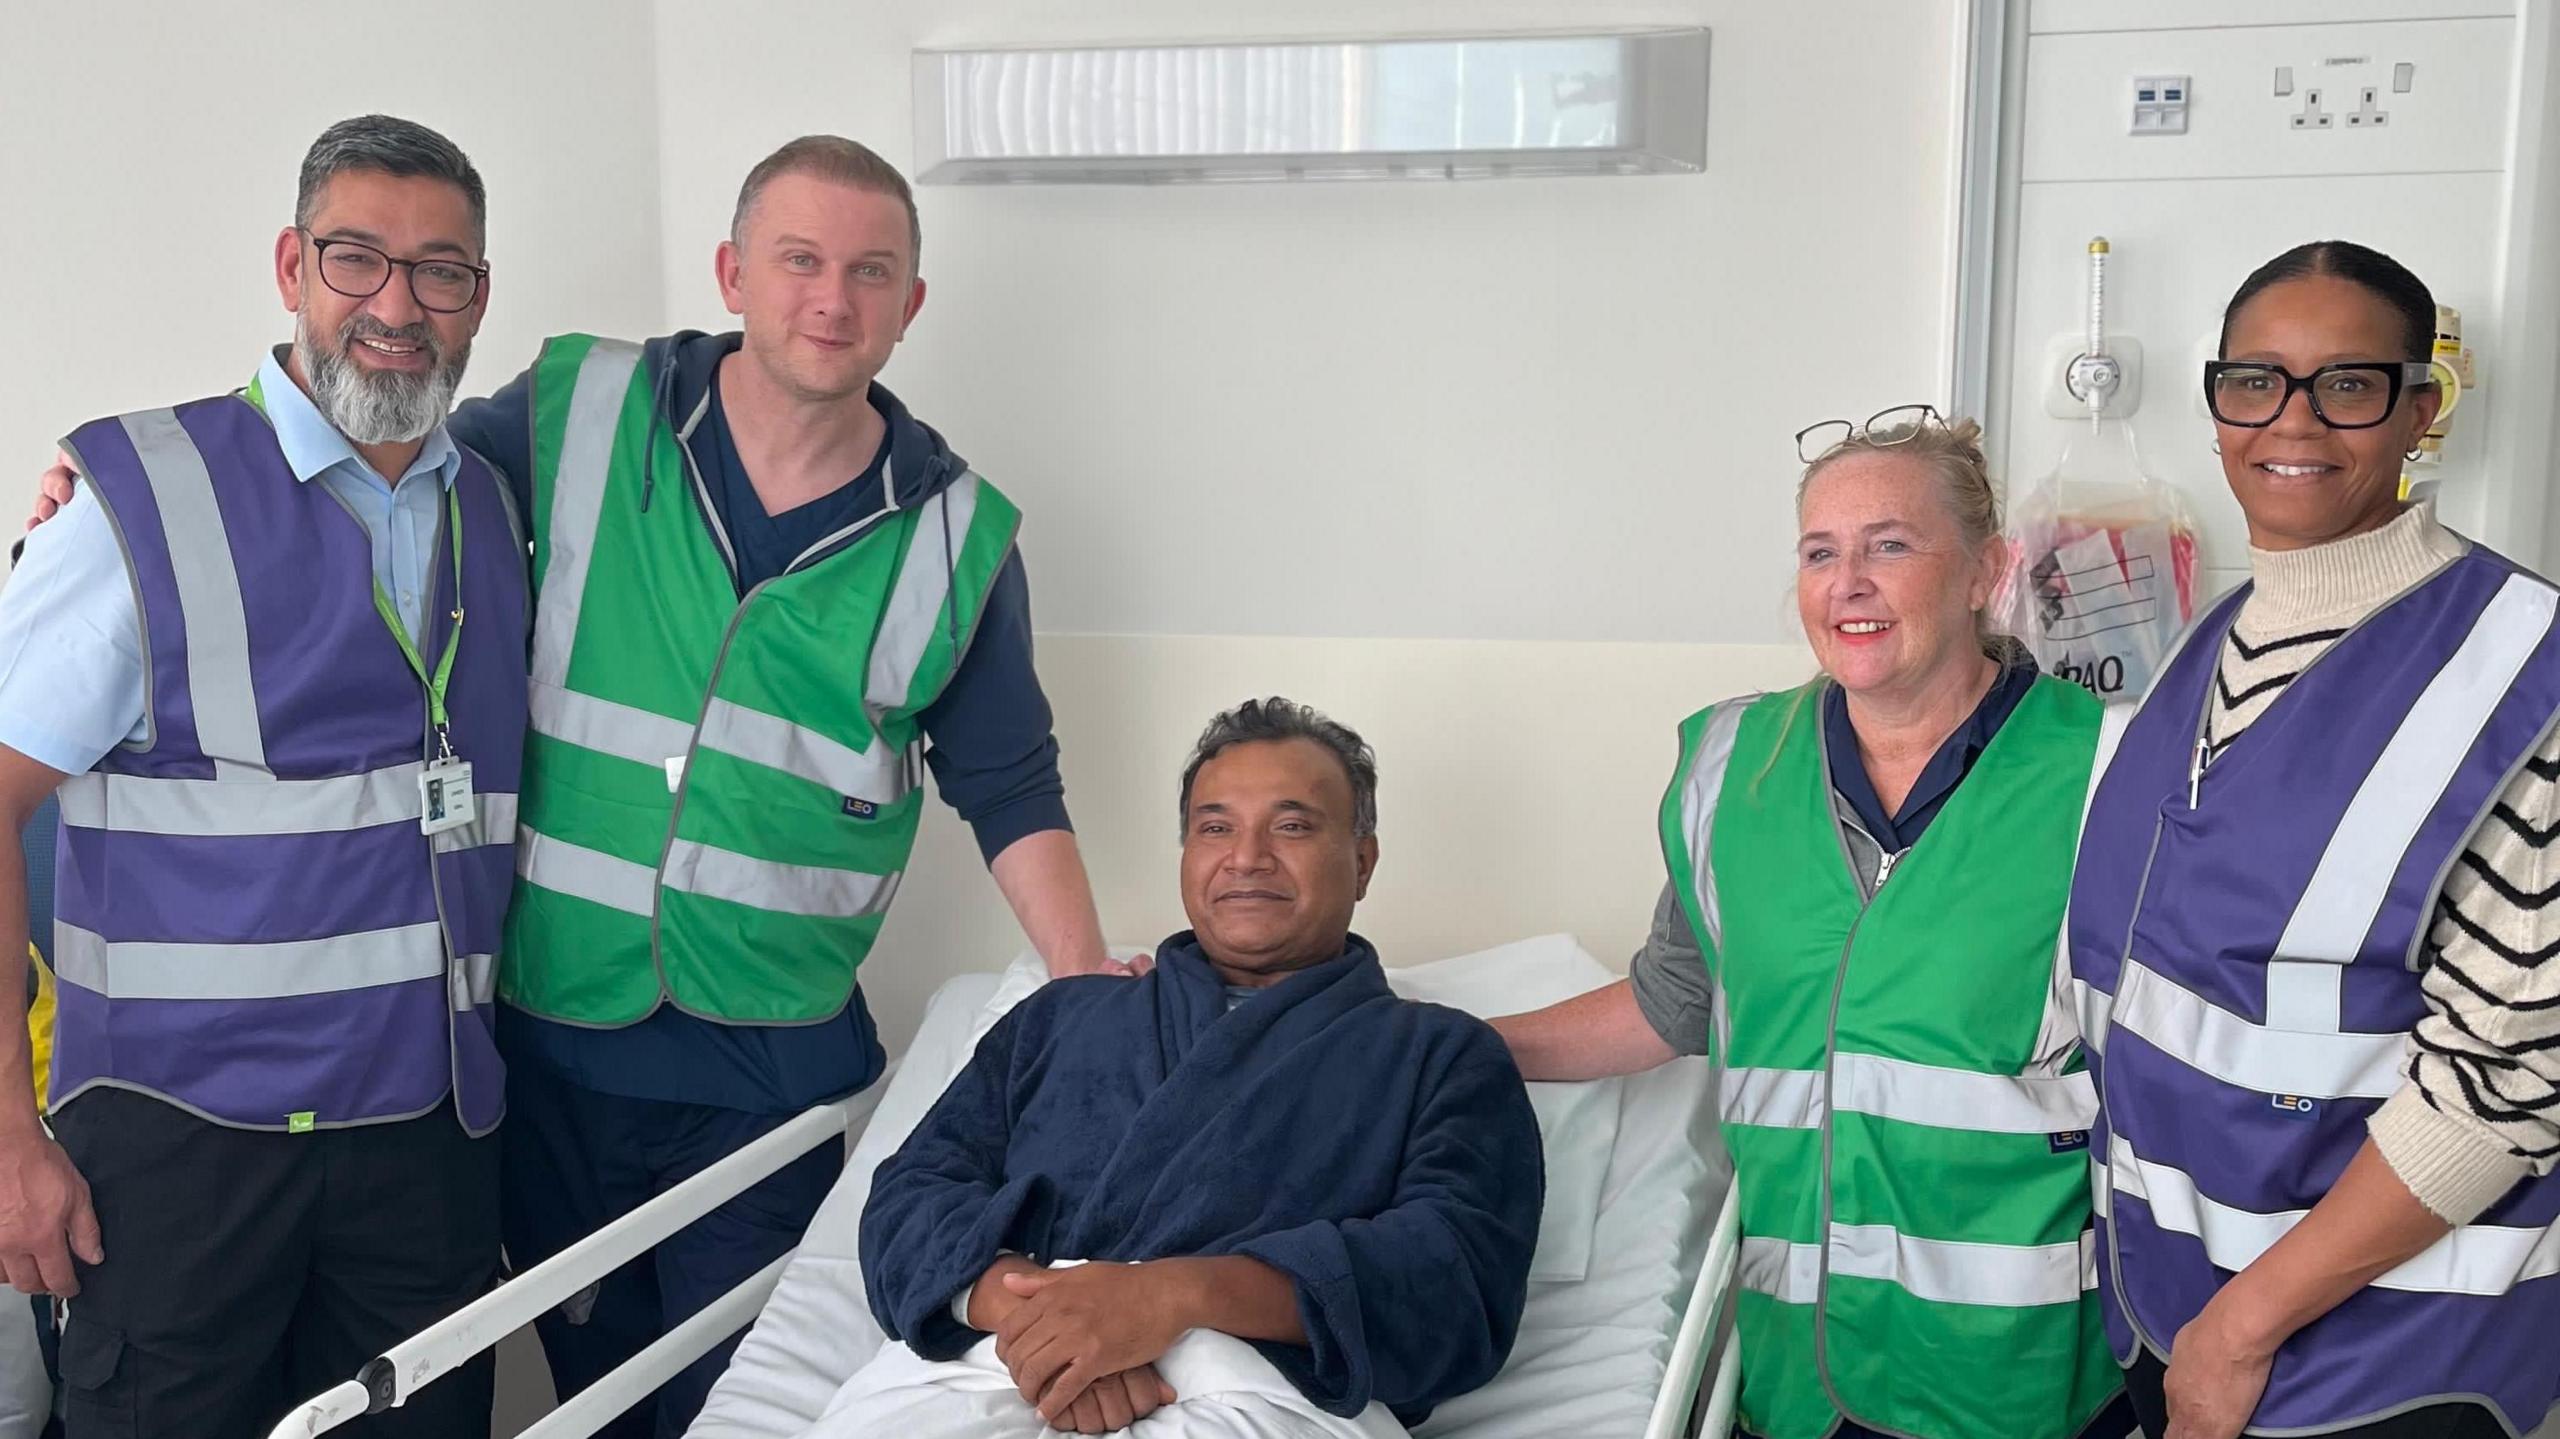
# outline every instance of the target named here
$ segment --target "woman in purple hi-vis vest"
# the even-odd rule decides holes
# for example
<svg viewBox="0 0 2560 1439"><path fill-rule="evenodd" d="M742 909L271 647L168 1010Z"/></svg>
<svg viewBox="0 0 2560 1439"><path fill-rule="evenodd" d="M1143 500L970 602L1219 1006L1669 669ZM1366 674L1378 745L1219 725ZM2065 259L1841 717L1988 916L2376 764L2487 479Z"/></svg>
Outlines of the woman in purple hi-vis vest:
<svg viewBox="0 0 2560 1439"><path fill-rule="evenodd" d="M2076 872L2066 941L2103 1110L2095 1139L2105 1320L2147 1432L2159 1439L2226 1439L2243 1433L2515 1437L2553 1419L2560 1394L2560 957L2560 761L2560 590L2437 523L2430 499L2404 499L2401 472L2443 406L2433 297L2408 269L2365 247L2329 240L2287 251L2249 277L2226 310L2219 356L2202 376L2223 469L2249 525L2252 579L2198 622L2100 762Z"/></svg>

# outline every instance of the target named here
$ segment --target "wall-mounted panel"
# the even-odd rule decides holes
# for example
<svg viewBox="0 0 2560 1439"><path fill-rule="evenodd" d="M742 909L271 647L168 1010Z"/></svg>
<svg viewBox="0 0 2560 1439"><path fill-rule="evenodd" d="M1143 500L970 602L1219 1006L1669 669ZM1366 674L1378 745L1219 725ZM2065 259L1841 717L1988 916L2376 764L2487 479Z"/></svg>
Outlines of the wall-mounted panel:
<svg viewBox="0 0 2560 1439"><path fill-rule="evenodd" d="M2364 22L2516 16L2516 0L2302 0L2142 0L2030 0L2028 21L2032 34L2346 24Z"/></svg>
<svg viewBox="0 0 2560 1439"><path fill-rule="evenodd" d="M1622 32L1403 39L918 51L913 64L918 183L1150 183L1691 173L1706 165L1708 32L1696 27Z"/></svg>
<svg viewBox="0 0 2560 1439"><path fill-rule="evenodd" d="M2286 175L2333 175L2500 170L2505 162L2515 24L2509 18L2351 25L2273 26L2037 36L2030 44L2022 181L2147 180ZM2185 133L2151 133L2134 127L2137 77L2184 76L2190 84Z"/></svg>

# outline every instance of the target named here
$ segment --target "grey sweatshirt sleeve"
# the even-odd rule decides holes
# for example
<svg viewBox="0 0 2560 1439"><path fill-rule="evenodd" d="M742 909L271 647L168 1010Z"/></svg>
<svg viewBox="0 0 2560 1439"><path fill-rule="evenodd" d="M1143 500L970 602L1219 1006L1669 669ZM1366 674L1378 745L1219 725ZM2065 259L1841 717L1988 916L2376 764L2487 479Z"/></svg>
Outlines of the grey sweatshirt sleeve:
<svg viewBox="0 0 2560 1439"><path fill-rule="evenodd" d="M1666 884L1658 901L1647 939L1630 963L1629 975L1638 1007L1650 1025L1669 1047L1684 1055L1706 1055L1714 1029L1710 980L1699 948L1672 885Z"/></svg>

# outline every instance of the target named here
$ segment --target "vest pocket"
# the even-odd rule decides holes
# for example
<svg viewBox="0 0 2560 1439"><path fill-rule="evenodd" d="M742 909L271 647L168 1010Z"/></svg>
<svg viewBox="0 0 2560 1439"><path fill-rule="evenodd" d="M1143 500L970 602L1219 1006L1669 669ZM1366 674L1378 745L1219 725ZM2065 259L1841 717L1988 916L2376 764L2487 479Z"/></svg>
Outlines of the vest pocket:
<svg viewBox="0 0 2560 1439"><path fill-rule="evenodd" d="M2266 965L2265 1024L2270 1028L2309 1033L2335 1034L2341 1031L2343 979L2346 967L2344 962L2277 956Z"/></svg>

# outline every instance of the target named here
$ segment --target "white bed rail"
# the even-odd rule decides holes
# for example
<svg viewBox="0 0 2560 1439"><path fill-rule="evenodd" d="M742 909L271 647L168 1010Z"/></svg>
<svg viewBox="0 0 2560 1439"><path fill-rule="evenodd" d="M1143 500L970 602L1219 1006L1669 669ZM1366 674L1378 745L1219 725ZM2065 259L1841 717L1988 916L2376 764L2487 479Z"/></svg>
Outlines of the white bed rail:
<svg viewBox="0 0 2560 1439"><path fill-rule="evenodd" d="M1729 1183L1718 1208L1718 1215L1670 1356L1665 1377L1646 1429L1645 1439L1681 1439L1693 1433L1705 1439L1723 1439L1731 1432L1739 1375L1737 1344L1726 1340L1711 1383L1705 1380L1704 1367L1725 1312L1739 1257L1739 1188Z"/></svg>
<svg viewBox="0 0 2560 1439"><path fill-rule="evenodd" d="M413 1395L748 1187L868 1116L858 1100L812 1108L365 1365L361 1373L294 1410L270 1432L269 1439L309 1439L372 1412L401 1406ZM1711 1380L1704 1371L1726 1310L1739 1256L1738 1196L1727 1186L1645 1432L1645 1439L1724 1438L1730 1431L1739 1372L1736 1345L1726 1342ZM786 1254L526 1429L519 1439L585 1439L756 1316L790 1260Z"/></svg>
<svg viewBox="0 0 2560 1439"><path fill-rule="evenodd" d="M849 1121L868 1114L868 1105L850 1100L809 1109L368 1363L359 1374L294 1410L270 1432L270 1439L308 1439L366 1414L402 1405L418 1392L694 1221L834 1136L848 1138ZM528 1429L528 1439L583 1439L756 1316L789 1259L785 1255Z"/></svg>

